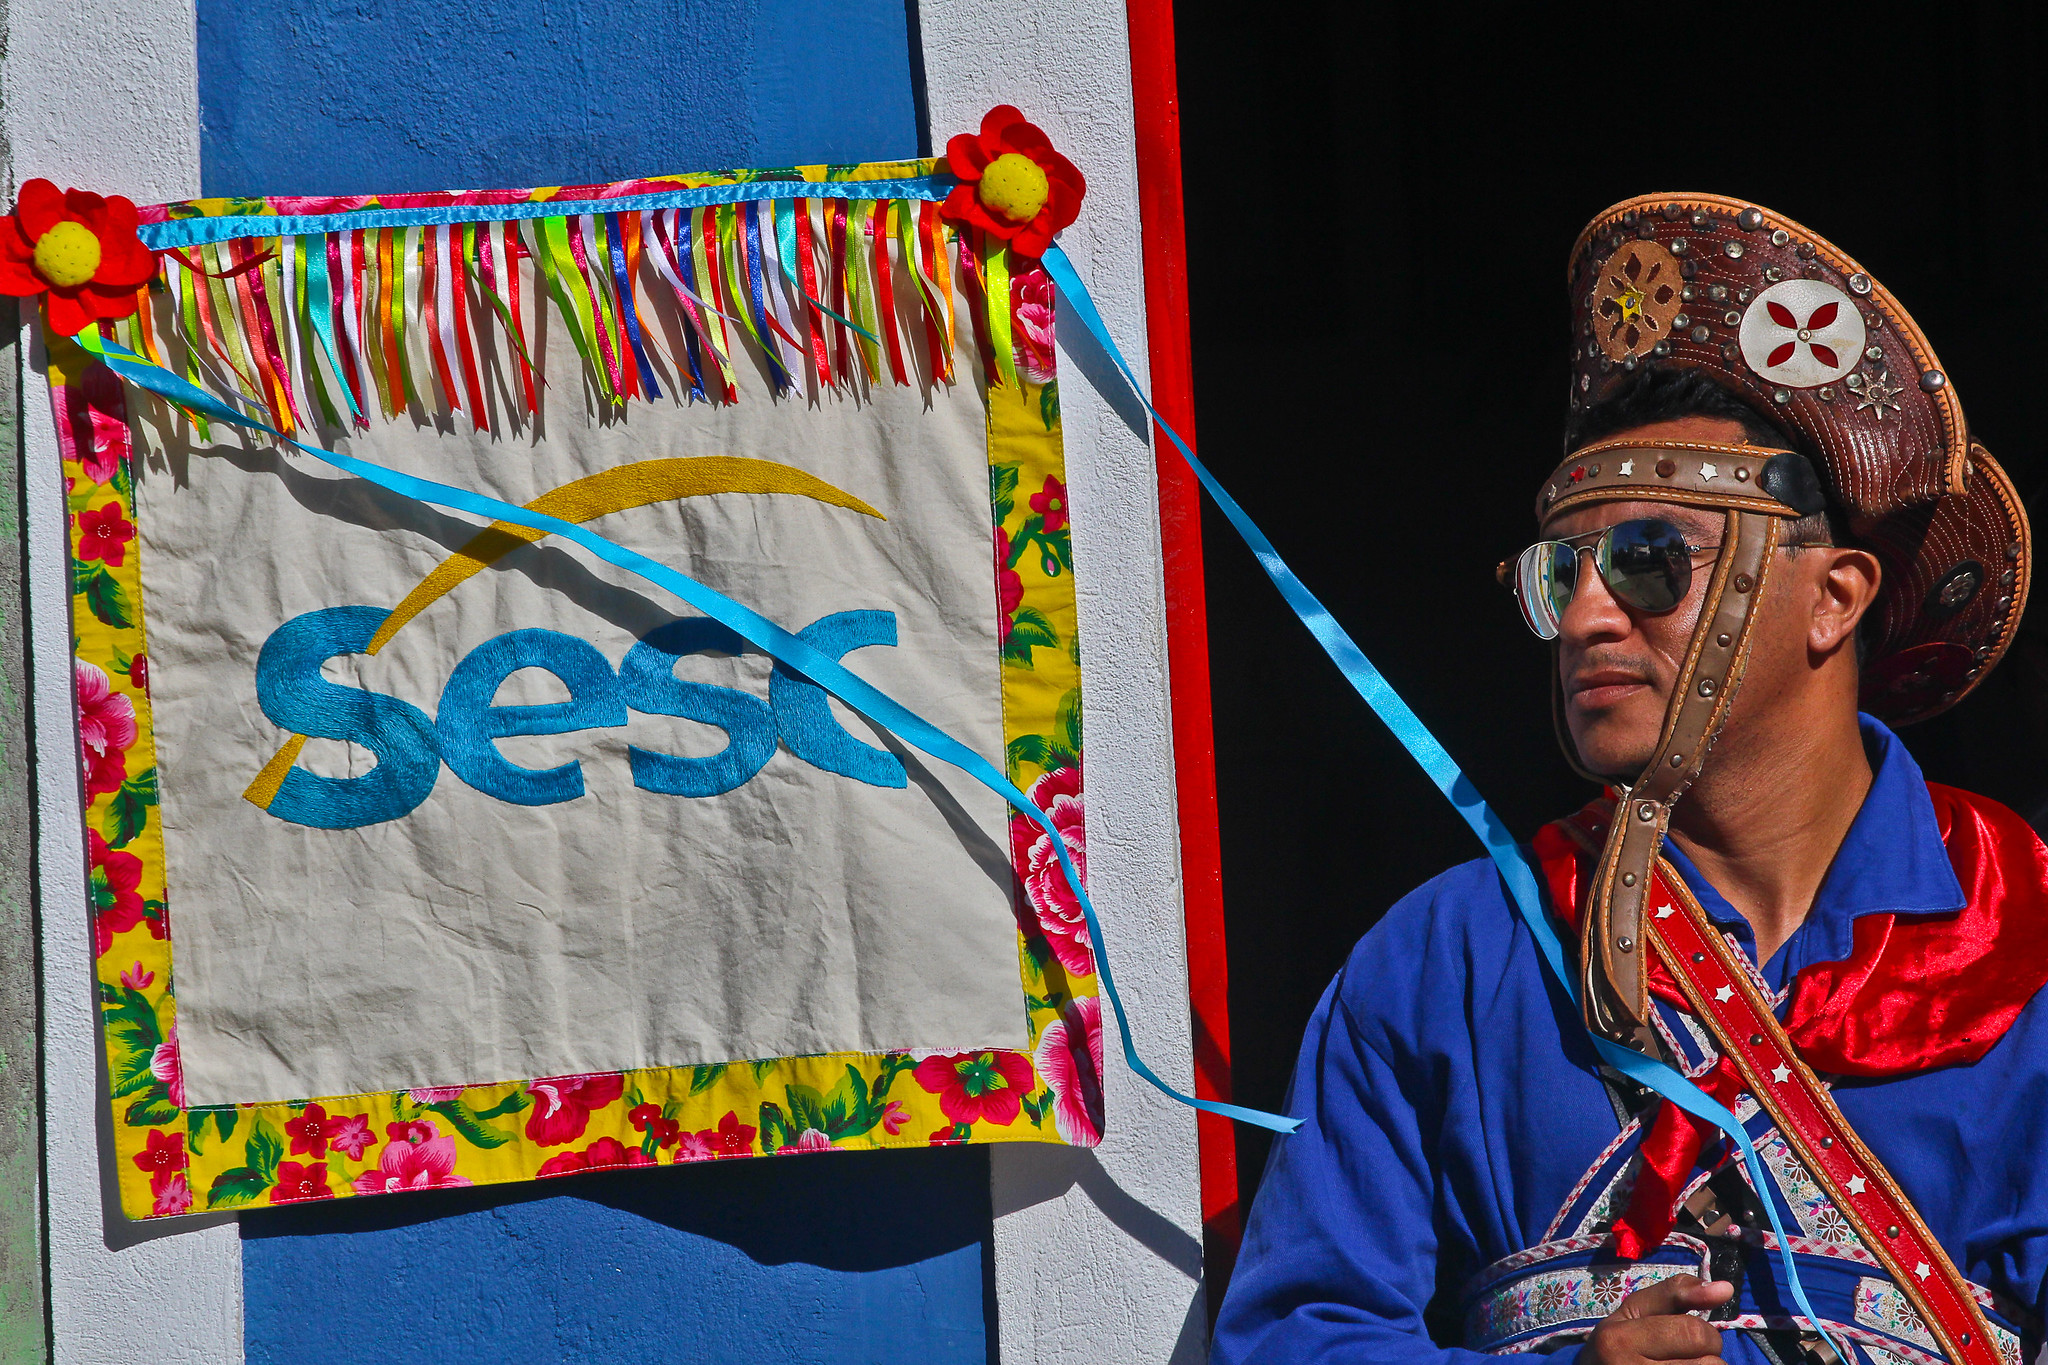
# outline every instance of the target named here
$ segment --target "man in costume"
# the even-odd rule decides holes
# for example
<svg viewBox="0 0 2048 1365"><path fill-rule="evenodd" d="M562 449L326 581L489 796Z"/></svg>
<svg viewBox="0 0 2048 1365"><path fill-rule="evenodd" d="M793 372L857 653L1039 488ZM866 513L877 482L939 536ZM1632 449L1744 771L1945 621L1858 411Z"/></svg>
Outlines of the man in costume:
<svg viewBox="0 0 2048 1365"><path fill-rule="evenodd" d="M1891 728L1953 706L1995 665L2017 628L2030 576L2029 528L2008 479L1968 431L1954 389L1913 320L1868 273L1823 238L1767 209L1718 196L1667 194L1617 204L1590 224L1571 254L1572 360L1568 455L1537 490L1540 541L1501 568L1535 634L1555 642L1554 715L1566 756L1607 794L1533 841L1572 987L1555 978L1490 862L1456 868L1401 901L1359 944L1312 1018L1289 1105L1305 1126L1277 1142L1214 1339L1220 1363L1447 1360L1480 1352L1574 1354L1607 1365L1720 1357L1760 1365L2022 1365L2038 1353L2048 1280L2048 1003L2048 853L2017 815L1983 798L1927 783ZM1603 1063L1592 1035L1673 1066L1743 1123L1768 1177L1757 1189L1725 1135ZM1777 1211L1818 1326L1798 1307L1763 1200Z"/></svg>

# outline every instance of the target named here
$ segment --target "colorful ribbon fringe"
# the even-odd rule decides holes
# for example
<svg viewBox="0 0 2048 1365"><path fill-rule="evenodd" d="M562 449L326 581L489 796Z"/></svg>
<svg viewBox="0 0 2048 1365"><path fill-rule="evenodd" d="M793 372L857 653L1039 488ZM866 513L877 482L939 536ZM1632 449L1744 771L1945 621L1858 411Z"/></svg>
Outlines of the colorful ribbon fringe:
<svg viewBox="0 0 2048 1365"><path fill-rule="evenodd" d="M593 212L544 214L531 204L451 211L381 209L315 216L176 220L144 227L161 248L159 278L144 294L138 315L118 325L118 341L205 388L231 394L285 435L368 427L373 410L386 418L462 413L477 431L504 430L535 418L547 379L531 346L543 298L552 305L601 401L735 402L750 359L776 393L812 396L882 384L954 383L955 279L973 291L966 312L992 385L1015 386L1010 266L1004 244L945 222L931 198L876 198L871 185L849 184L842 196L765 197L768 186L725 187L721 202L629 208L656 195L560 206ZM257 236L264 228L325 227L321 232Z"/></svg>

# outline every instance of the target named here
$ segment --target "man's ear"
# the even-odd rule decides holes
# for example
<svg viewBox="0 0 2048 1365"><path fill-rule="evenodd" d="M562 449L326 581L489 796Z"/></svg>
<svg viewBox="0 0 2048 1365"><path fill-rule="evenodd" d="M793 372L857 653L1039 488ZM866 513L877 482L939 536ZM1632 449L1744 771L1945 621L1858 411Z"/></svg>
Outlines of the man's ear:
<svg viewBox="0 0 2048 1365"><path fill-rule="evenodd" d="M1882 584L1882 569L1876 557L1865 550L1841 547L1811 547L1800 550L1797 558L1809 560L1815 589L1812 618L1808 630L1808 648L1815 655L1829 655L1854 639L1857 626L1874 603Z"/></svg>

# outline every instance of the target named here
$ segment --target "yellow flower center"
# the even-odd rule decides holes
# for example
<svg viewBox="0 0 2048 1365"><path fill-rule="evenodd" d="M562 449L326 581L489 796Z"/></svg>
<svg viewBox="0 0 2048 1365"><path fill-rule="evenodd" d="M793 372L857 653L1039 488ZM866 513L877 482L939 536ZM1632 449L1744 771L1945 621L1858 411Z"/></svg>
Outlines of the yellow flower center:
<svg viewBox="0 0 2048 1365"><path fill-rule="evenodd" d="M1027 156L1012 152L996 157L984 170L979 189L979 198L983 204L1014 222L1027 223L1036 218L1049 196L1049 183L1043 170Z"/></svg>
<svg viewBox="0 0 2048 1365"><path fill-rule="evenodd" d="M71 287L81 285L92 279L101 261L101 246L93 232L82 224L72 221L63 221L55 225L38 240L33 250L33 264L38 273L56 287Z"/></svg>

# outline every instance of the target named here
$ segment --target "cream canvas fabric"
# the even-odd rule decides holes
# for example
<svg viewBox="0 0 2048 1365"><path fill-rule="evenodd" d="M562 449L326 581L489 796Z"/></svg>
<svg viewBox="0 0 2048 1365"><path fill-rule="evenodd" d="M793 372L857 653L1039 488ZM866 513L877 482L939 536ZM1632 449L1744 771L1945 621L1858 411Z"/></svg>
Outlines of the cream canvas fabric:
<svg viewBox="0 0 2048 1365"><path fill-rule="evenodd" d="M784 737L755 776L715 796L678 796L636 787L631 752L700 757L720 752L728 736L713 724L628 709L624 721L477 741L519 769L579 764L583 795L534 805L487 793L442 762L429 795L401 816L338 830L294 822L244 796L294 730L265 713L258 664L282 627L333 607L393 608L481 528L260 445L169 446L144 425L137 492L169 892L177 935L178 1037L192 1106L841 1051L1025 1046L1003 805L978 785L895 744L834 701L828 711L846 740L896 754L906 785L883 786L806 762ZM606 412L569 387L579 367L557 335L538 437L381 421L343 448L390 466L521 504L597 472L672 458L743 457L801 471L873 507L885 520L794 493L719 492L609 512L590 528L698 578L794 630L853 611L872 633L886 615L896 640L851 649L846 665L986 755L1003 749L983 398L973 388L877 387L868 399L774 400L757 389L732 406L646 404ZM447 729L451 675L483 646L538 629L538 656L620 668L638 640L693 611L573 546L547 541L517 549L428 605L379 650L316 661L321 679L405 702ZM770 661L753 651L689 653L667 676L770 698ZM381 761L359 743L312 738L293 765L318 777L359 778ZM499 707L567 702L572 686L531 665L511 672L487 699ZM272 667L272 685L326 716L346 712L302 665ZM493 721L470 705L469 730Z"/></svg>

